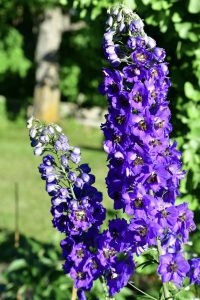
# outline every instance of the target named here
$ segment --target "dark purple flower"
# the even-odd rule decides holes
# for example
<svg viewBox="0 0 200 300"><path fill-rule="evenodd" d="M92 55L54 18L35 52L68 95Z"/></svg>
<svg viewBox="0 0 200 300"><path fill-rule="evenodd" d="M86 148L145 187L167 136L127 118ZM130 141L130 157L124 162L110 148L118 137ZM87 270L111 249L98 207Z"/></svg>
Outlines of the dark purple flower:
<svg viewBox="0 0 200 300"><path fill-rule="evenodd" d="M190 283L193 284L198 284L199 286L200 282L200 258L194 258L189 260L190 268L188 275L190 278Z"/></svg>
<svg viewBox="0 0 200 300"><path fill-rule="evenodd" d="M122 87L122 76L120 72L118 71L112 71L108 69L104 69L103 72L105 76L104 84L101 86L100 87L100 91L103 95L107 93L107 94L112 96L118 94Z"/></svg>
<svg viewBox="0 0 200 300"><path fill-rule="evenodd" d="M120 289L127 285L128 281L130 277L134 271L134 264L133 260L132 255L124 256L124 258L122 254L122 258L116 259L114 263L111 266L106 276L107 282L108 288L109 286L109 292L110 296L112 296L120 291Z"/></svg>
<svg viewBox="0 0 200 300"><path fill-rule="evenodd" d="M87 300L85 294L85 292L83 290L79 289L78 288L77 295L79 300Z"/></svg>
<svg viewBox="0 0 200 300"><path fill-rule="evenodd" d="M91 289L92 285L93 279L89 272L87 271L89 271L85 265L85 263L84 261L77 266L73 266L70 271L70 275L74 280L74 284L76 288L80 289L84 288L85 289Z"/></svg>

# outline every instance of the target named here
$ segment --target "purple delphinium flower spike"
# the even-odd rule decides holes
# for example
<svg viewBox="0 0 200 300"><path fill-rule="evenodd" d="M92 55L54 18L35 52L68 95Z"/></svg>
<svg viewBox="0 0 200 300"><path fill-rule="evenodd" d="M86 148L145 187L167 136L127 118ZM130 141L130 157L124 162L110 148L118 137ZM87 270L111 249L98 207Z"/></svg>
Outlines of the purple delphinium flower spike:
<svg viewBox="0 0 200 300"><path fill-rule="evenodd" d="M189 233L195 229L193 214L185 203L176 206L175 200L179 194L179 182L184 176L185 172L181 170L182 166L180 160L181 154L176 148L176 142L172 143L169 136L172 130L170 119L171 115L167 98L167 94L170 83L168 75L168 65L164 60L166 55L165 50L156 46L156 42L145 33L144 24L140 17L122 5L118 5L118 19L114 13L114 9L109 11L112 18L112 23L107 23L103 46L106 57L111 66L103 70L104 80L100 87L100 92L108 98L108 113L105 117L107 121L101 126L105 136L104 149L108 155L109 169L106 181L109 195L114 201L114 209L121 209L131 217L122 236L132 236L131 252L137 254L140 246L146 248L157 245L158 241L161 246L159 253L161 257L160 264L158 271L162 276L163 282L172 281L179 286L188 271L188 263L182 258L182 244L188 241ZM177 259L177 266L170 273L167 261L172 265ZM121 32L121 20L123 20L124 28ZM179 261L183 263L183 269L178 265ZM115 55L108 55L112 49ZM164 268L168 275L163 276Z"/></svg>
<svg viewBox="0 0 200 300"><path fill-rule="evenodd" d="M94 280L104 276L110 289L110 294L117 292L127 283L129 277L134 269L134 264L130 253L131 245L131 239L128 238L127 233L129 231L127 222L123 219L115 219L110 221L108 229L100 233L100 227L105 219L105 209L102 205L102 195L93 185L95 181L95 177L91 172L90 167L86 164L81 164L81 154L79 148L70 146L68 139L62 132L61 128L53 124L46 126L35 119L31 119L30 134L31 144L34 148L38 147L38 141L45 132L47 138L43 139L42 149L43 157L42 162L39 167L39 171L42 179L46 181L46 190L51 197L51 211L53 218L52 222L54 227L59 231L65 234L66 238L61 241L60 245L62 249L65 261L63 265L65 273L70 275L74 280L74 284L78 291L78 296L80 300L85 299L85 295L84 291L91 289ZM126 234L124 240L122 237L126 230ZM120 273L124 268L125 273ZM120 255L122 259L117 259Z"/></svg>
<svg viewBox="0 0 200 300"><path fill-rule="evenodd" d="M52 206L51 211L53 218L52 223L57 230L66 234L66 238L60 244L63 251L63 255L65 262L63 266L65 273L69 273L75 283L75 287L79 289L78 293L79 299L85 299L83 290L87 290L91 288L94 280L103 275L104 270L102 270L101 265L95 254L95 240L100 234L99 229L105 218L105 208L101 205L102 195L93 185L95 181L94 175L89 173L91 170L87 164L80 164L81 160L80 148L70 146L68 139L62 132L62 129L58 126L53 124L46 126L36 119L32 119L29 123L31 144L35 149L38 148L38 140L43 144L39 146L42 151L34 151L36 155L44 154L42 162L39 167L39 171L42 179L46 181L46 190L51 197ZM94 252L89 251L91 246ZM91 237L91 231L93 231L92 240Z"/></svg>

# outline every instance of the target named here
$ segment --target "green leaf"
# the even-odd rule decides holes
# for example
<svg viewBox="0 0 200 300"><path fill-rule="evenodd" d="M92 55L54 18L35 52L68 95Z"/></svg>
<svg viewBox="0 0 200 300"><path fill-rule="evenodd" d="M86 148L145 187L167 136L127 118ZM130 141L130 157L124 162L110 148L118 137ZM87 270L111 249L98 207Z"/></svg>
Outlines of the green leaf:
<svg viewBox="0 0 200 300"><path fill-rule="evenodd" d="M188 34L190 30L192 27L192 23L188 22L183 22L185 23L179 23L175 24L175 28L177 32L182 39L186 39L188 38Z"/></svg>
<svg viewBox="0 0 200 300"><path fill-rule="evenodd" d="M186 97L194 101L200 101L200 92L194 89L194 88L191 82L186 82L184 85L184 90Z"/></svg>
<svg viewBox="0 0 200 300"><path fill-rule="evenodd" d="M59 3L62 5L67 5L67 0L59 0Z"/></svg>
<svg viewBox="0 0 200 300"><path fill-rule="evenodd" d="M196 14L200 12L200 1L198 0L190 0L189 3L188 7L188 11L193 14Z"/></svg>
<svg viewBox="0 0 200 300"><path fill-rule="evenodd" d="M13 272L27 267L27 263L25 259L17 259L13 261L10 265L7 270L9 272Z"/></svg>
<svg viewBox="0 0 200 300"><path fill-rule="evenodd" d="M182 21L182 19L179 13L177 12L175 12L172 16L172 20L174 23L178 23Z"/></svg>

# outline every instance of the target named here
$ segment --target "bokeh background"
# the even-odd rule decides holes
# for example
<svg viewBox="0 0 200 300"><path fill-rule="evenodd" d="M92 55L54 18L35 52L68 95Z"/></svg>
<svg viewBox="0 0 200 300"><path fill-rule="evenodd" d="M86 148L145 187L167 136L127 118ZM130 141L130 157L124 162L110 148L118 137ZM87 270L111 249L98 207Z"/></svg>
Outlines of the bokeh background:
<svg viewBox="0 0 200 300"><path fill-rule="evenodd" d="M83 160L89 162L96 177L96 186L104 193L104 203L111 217L112 213L112 201L107 198L104 180L107 171L106 164L106 157L102 149L103 137L99 127L106 109L106 100L98 93L98 86L102 79L102 68L105 64L101 47L106 18L106 9L119 1L109 0L1 0L0 5L0 196L0 299L39 299L70 299L72 283L63 273L61 267L62 261L59 243L61 238L51 226L50 200L45 191L37 169L40 159L33 157L26 127L26 118L34 112L39 117L48 122L57 121L63 127L65 132L70 138L72 144L81 147ZM177 140L179 149L183 152L183 168L188 172L180 187L181 195L177 202L187 201L194 212L198 230L191 237L191 243L186 248L188 255L192 253L200 254L200 163L200 24L200 0L129 0L125 2L144 19L146 32L157 41L158 46L166 49L172 84L169 94L173 128L172 138ZM160 285L155 274L155 267L148 266L143 270L138 270L133 280L139 287L155 296L159 293ZM193 287L177 294L176 299L200 299L199 290ZM128 286L115 299L142 299L141 294ZM100 285L97 284L88 299L103 299ZM139 276L142 271L145 275Z"/></svg>

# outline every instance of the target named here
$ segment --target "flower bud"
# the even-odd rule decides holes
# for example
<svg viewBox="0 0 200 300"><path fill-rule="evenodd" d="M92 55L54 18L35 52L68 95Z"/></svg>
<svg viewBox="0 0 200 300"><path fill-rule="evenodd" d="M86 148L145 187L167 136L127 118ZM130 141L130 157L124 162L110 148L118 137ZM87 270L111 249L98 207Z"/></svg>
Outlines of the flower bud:
<svg viewBox="0 0 200 300"><path fill-rule="evenodd" d="M43 152L44 148L40 146L38 146L34 148L34 153L36 156L40 156Z"/></svg>
<svg viewBox="0 0 200 300"><path fill-rule="evenodd" d="M75 173L71 171L70 171L68 175L68 178L71 182L75 182L77 177Z"/></svg>
<svg viewBox="0 0 200 300"><path fill-rule="evenodd" d="M66 156L62 155L61 159L61 163L63 167L68 167L68 158L67 160Z"/></svg>
<svg viewBox="0 0 200 300"><path fill-rule="evenodd" d="M113 24L113 20L112 16L109 16L108 20L107 20L106 24L111 27Z"/></svg>
<svg viewBox="0 0 200 300"><path fill-rule="evenodd" d="M78 177L75 182L76 187L81 188L83 187L84 183L82 179Z"/></svg>
<svg viewBox="0 0 200 300"><path fill-rule="evenodd" d="M81 177L84 182L87 183L90 181L90 176L86 173L82 173Z"/></svg>

